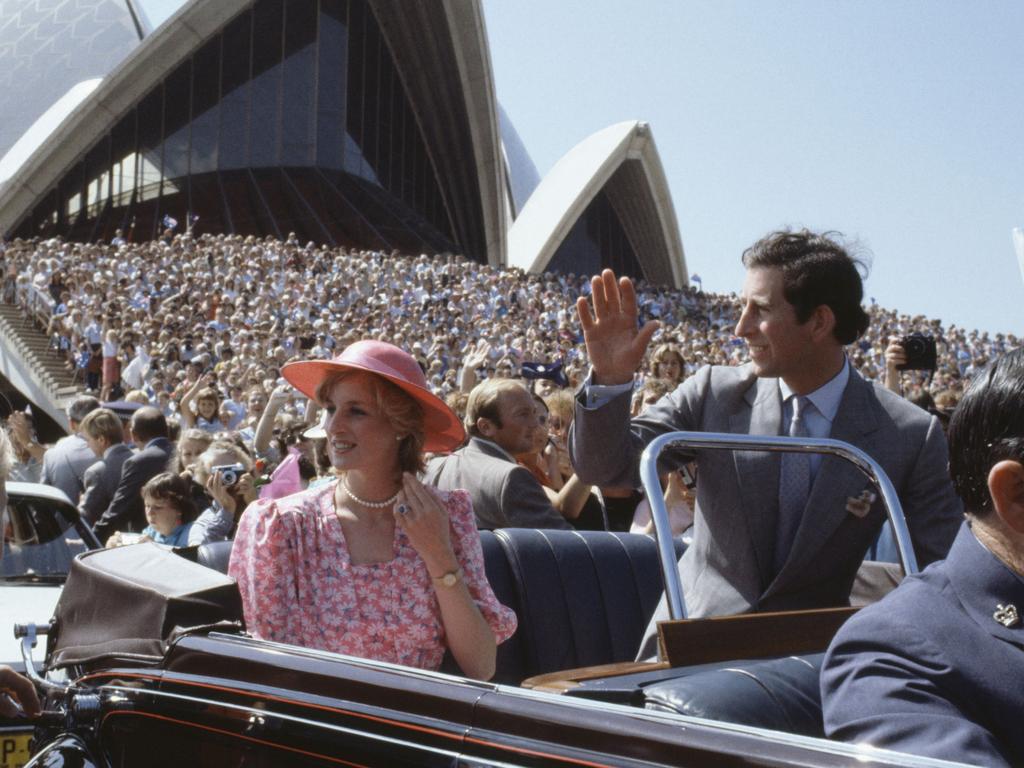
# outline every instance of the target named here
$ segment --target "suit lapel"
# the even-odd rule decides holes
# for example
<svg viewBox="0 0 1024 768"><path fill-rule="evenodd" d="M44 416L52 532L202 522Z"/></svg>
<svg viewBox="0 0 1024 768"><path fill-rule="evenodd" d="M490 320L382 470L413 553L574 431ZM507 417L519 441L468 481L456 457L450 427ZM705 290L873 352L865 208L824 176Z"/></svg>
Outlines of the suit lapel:
<svg viewBox="0 0 1024 768"><path fill-rule="evenodd" d="M850 513L847 507L848 502L873 485L856 467L846 460L832 456L824 456L819 468L787 563L780 572L780 576L791 570L796 571L813 558L823 545ZM866 382L851 367L850 376L832 427L830 437L849 443L863 450L877 460L880 447L875 444L873 435L878 429L878 416L869 393L871 385Z"/></svg>
<svg viewBox="0 0 1024 768"><path fill-rule="evenodd" d="M762 584L767 584L771 581L778 514L779 476L779 454L761 451L733 451L740 497L756 557ZM781 399L777 379L756 379L744 395L744 406L730 417L730 432L736 434L763 435L779 435L781 423Z"/></svg>

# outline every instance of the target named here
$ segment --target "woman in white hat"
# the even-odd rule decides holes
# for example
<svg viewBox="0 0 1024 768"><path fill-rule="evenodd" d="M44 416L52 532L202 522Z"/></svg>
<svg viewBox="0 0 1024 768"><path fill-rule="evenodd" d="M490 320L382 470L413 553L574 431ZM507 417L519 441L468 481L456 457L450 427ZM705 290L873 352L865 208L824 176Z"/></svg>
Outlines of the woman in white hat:
<svg viewBox="0 0 1024 768"><path fill-rule="evenodd" d="M248 627L256 637L436 670L448 648L465 675L486 680L494 674L496 646L515 631L516 615L497 601L485 576L480 542L468 494L463 491L444 493L420 484L415 475L422 470L424 451L451 451L462 443L465 434L458 418L428 389L421 369L410 355L383 341L359 341L332 360L291 363L281 373L291 384L326 408L328 451L339 481L278 500L262 500L249 506L238 525L229 572L239 583Z"/></svg>

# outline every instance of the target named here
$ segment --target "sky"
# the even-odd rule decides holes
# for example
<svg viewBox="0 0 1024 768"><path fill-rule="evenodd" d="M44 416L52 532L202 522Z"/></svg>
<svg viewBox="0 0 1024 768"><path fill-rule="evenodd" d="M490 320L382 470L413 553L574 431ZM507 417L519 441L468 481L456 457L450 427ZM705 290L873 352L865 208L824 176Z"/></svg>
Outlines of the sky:
<svg viewBox="0 0 1024 768"><path fill-rule="evenodd" d="M705 291L738 292L744 278L739 254L762 235L785 226L839 231L870 264L865 300L971 329L1024 333L1024 280L1013 249L1012 228L1024 226L1024 4L1013 0L633 0L482 0L497 94L542 176L576 144L598 130L625 120L644 120L651 127L671 189L689 271L700 275ZM177 3L171 0L145 0L150 19L158 24Z"/></svg>

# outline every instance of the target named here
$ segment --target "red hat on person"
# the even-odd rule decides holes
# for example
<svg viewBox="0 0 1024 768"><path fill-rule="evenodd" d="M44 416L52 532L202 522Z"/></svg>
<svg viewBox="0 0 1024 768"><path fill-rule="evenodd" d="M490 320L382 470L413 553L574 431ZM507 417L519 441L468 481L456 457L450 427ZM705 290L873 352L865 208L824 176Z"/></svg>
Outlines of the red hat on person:
<svg viewBox="0 0 1024 768"><path fill-rule="evenodd" d="M400 388L421 406L424 417L424 451L447 452L457 448L465 441L465 430L460 420L443 401L429 390L422 369L412 356L392 344L374 340L362 340L349 345L341 354L330 360L319 360L288 363L281 370L282 376L297 389L313 400L321 384L330 374L342 371L359 371L380 376Z"/></svg>

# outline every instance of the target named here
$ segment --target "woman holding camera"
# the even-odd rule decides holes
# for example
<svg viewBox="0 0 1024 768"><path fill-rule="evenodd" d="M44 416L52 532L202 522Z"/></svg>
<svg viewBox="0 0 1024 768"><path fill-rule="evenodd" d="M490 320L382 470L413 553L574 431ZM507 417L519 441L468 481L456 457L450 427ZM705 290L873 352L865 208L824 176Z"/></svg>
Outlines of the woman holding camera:
<svg viewBox="0 0 1024 768"><path fill-rule="evenodd" d="M194 466L194 480L205 488L212 502L194 522L187 543L192 546L233 538L239 518L249 504L259 498L253 475L254 460L237 444L228 440L215 440L199 457Z"/></svg>
<svg viewBox="0 0 1024 768"><path fill-rule="evenodd" d="M487 679L495 672L496 644L508 638L516 628L515 614L497 601L485 577L482 550L468 493L461 491L443 493L420 483L415 476L423 467L424 451L447 452L461 445L465 431L455 414L427 389L423 372L411 356L387 342L359 341L332 360L291 363L281 371L287 381L326 408L328 449L338 480L279 500L262 500L249 507L239 524L228 572L238 581L249 630L257 637L429 669L438 669L447 648L466 676Z"/></svg>

